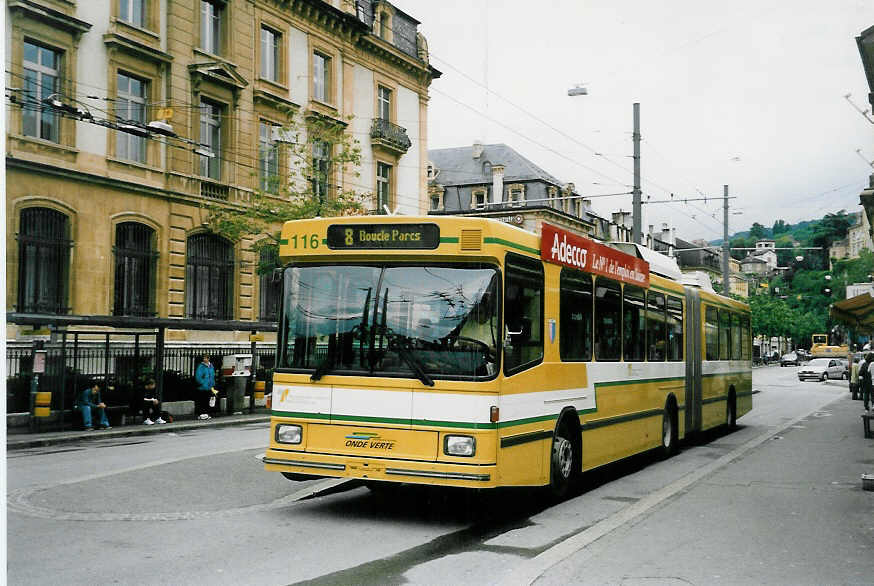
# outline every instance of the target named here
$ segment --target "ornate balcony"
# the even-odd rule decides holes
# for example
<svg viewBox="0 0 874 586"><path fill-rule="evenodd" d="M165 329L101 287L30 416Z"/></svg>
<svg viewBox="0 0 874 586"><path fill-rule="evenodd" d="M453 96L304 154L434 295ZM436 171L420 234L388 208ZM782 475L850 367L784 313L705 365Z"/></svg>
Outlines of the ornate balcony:
<svg viewBox="0 0 874 586"><path fill-rule="evenodd" d="M381 118L374 118L370 133L372 146L376 147L380 147L398 156L405 154L412 144L407 134L405 128L399 126Z"/></svg>

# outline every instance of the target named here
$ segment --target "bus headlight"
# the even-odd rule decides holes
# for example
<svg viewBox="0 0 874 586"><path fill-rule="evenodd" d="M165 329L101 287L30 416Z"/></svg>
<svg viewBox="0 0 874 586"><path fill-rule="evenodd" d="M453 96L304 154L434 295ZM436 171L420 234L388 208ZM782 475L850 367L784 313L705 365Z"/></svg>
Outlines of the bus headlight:
<svg viewBox="0 0 874 586"><path fill-rule="evenodd" d="M476 446L476 442L475 437L458 435L447 435L444 439L444 452L446 455L457 456L471 457L475 454Z"/></svg>
<svg viewBox="0 0 874 586"><path fill-rule="evenodd" d="M300 444L302 439L302 427L298 425L278 424L275 433L275 438L278 443L293 444Z"/></svg>

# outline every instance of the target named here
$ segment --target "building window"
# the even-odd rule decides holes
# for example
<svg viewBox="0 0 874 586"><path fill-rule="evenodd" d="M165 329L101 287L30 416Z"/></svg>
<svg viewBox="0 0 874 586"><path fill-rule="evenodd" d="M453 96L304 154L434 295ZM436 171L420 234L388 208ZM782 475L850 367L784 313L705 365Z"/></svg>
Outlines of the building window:
<svg viewBox="0 0 874 586"><path fill-rule="evenodd" d="M378 90L378 118L387 121L391 121L391 103L392 91L389 89L379 85Z"/></svg>
<svg viewBox="0 0 874 586"><path fill-rule="evenodd" d="M331 175L331 143L317 139L313 141L312 151L313 157L313 166L312 187L314 196L318 201L323 202L327 200L330 192L331 185L330 181Z"/></svg>
<svg viewBox="0 0 874 586"><path fill-rule="evenodd" d="M280 78L281 57L280 53L281 43L281 35L278 33L266 27L261 27L261 77L274 82L278 82Z"/></svg>
<svg viewBox="0 0 874 586"><path fill-rule="evenodd" d="M60 53L56 51L25 41L24 48L23 62L26 103L22 113L23 125L23 135L59 142L59 128L60 118L50 106L44 104L44 100L59 91L59 81Z"/></svg>
<svg viewBox="0 0 874 586"><path fill-rule="evenodd" d="M134 222L124 222L116 226L114 315L147 317L155 315L154 306L154 294L157 253L154 248L155 232L148 226Z"/></svg>
<svg viewBox="0 0 874 586"><path fill-rule="evenodd" d="M558 190L555 186L551 186L547 188L547 192L549 201L549 206L553 208L557 208L558 202Z"/></svg>
<svg viewBox="0 0 874 586"><path fill-rule="evenodd" d="M313 97L317 100L328 103L331 101L332 91L331 85L332 81L331 76L331 58L317 52L313 54Z"/></svg>
<svg viewBox="0 0 874 586"><path fill-rule="evenodd" d="M201 29L200 48L206 52L218 55L221 53L222 15L223 3L214 0L201 0Z"/></svg>
<svg viewBox="0 0 874 586"><path fill-rule="evenodd" d="M443 206L442 197L442 193L436 192L432 192L430 196L430 211L437 211L441 210Z"/></svg>
<svg viewBox="0 0 874 586"><path fill-rule="evenodd" d="M282 284L281 280L273 281L273 268L280 267L279 260L278 251L276 247L267 247L260 250L260 259L259 268L263 270L270 269L260 275L259 319L262 321L277 321L278 317L278 311L282 288Z"/></svg>
<svg viewBox="0 0 874 586"><path fill-rule="evenodd" d="M234 252L230 243L212 234L199 234L189 238L187 244L186 281L186 317L197 319L232 319L233 315L232 293L234 278Z"/></svg>
<svg viewBox="0 0 874 586"><path fill-rule="evenodd" d="M525 197L524 186L520 185L515 185L508 188L508 199L511 205L516 206L520 206L525 202Z"/></svg>
<svg viewBox="0 0 874 586"><path fill-rule="evenodd" d="M473 189L472 192L472 207L475 209L480 209L485 207L486 203L486 189Z"/></svg>
<svg viewBox="0 0 874 586"><path fill-rule="evenodd" d="M142 28L145 20L145 4L146 0L119 0L119 20L123 21L134 26Z"/></svg>
<svg viewBox="0 0 874 586"><path fill-rule="evenodd" d="M127 122L139 125L146 125L146 82L119 72L117 80L116 116L119 122ZM146 159L146 138L118 130L117 135L117 156L122 159L144 163Z"/></svg>
<svg viewBox="0 0 874 586"><path fill-rule="evenodd" d="M378 161L377 166L377 210L381 213L386 205L390 210L392 205L391 190L391 178L392 166Z"/></svg>
<svg viewBox="0 0 874 586"><path fill-rule="evenodd" d="M20 214L19 253L18 311L29 313L62 314L68 312L67 301L67 286L71 243L69 239L69 230L68 217L57 211L45 208L26 208Z"/></svg>
<svg viewBox="0 0 874 586"><path fill-rule="evenodd" d="M259 124L259 147L258 166L260 189L270 193L278 193L280 179L279 172L279 146L273 137L273 133L278 126L262 120Z"/></svg>
<svg viewBox="0 0 874 586"><path fill-rule="evenodd" d="M384 40L389 41L391 40L390 35L391 27L390 16L388 12L384 11L380 12L379 31L379 36Z"/></svg>
<svg viewBox="0 0 874 586"><path fill-rule="evenodd" d="M200 175L217 180L221 180L221 152L222 116L223 106L201 98L200 107L200 149L201 153L200 160Z"/></svg>

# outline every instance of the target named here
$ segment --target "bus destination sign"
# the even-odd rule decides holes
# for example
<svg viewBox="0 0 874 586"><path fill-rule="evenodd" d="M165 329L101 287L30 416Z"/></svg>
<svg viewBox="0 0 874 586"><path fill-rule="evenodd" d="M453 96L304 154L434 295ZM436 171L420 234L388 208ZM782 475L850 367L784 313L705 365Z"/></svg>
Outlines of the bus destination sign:
<svg viewBox="0 0 874 586"><path fill-rule="evenodd" d="M436 249L440 242L440 234L439 227L435 224L412 223L402 224L338 224L330 225L327 230L327 246L331 249Z"/></svg>
<svg viewBox="0 0 874 586"><path fill-rule="evenodd" d="M645 287L649 286L649 264L645 261L589 239L545 223L543 223L541 234L541 258L546 261L574 268L627 283Z"/></svg>

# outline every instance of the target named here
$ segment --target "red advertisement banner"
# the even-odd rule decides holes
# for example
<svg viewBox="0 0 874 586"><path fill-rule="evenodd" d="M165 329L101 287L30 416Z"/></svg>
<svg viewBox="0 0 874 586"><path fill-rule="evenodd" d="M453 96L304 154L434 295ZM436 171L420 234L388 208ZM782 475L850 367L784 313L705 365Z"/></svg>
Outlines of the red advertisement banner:
<svg viewBox="0 0 874 586"><path fill-rule="evenodd" d="M541 258L545 261L574 268L627 283L645 287L649 286L649 264L645 261L589 239L545 223L543 223L541 234Z"/></svg>

